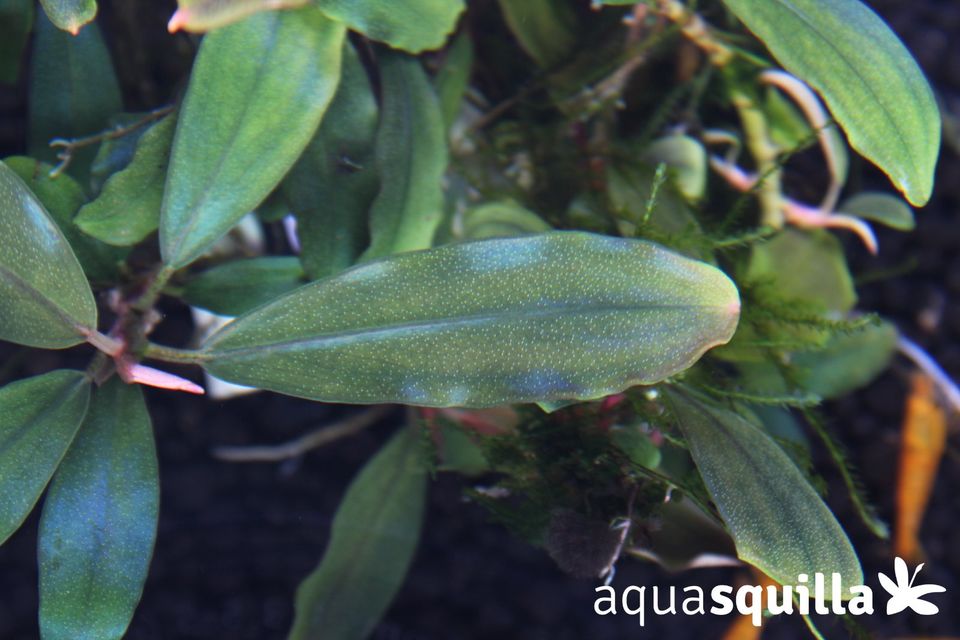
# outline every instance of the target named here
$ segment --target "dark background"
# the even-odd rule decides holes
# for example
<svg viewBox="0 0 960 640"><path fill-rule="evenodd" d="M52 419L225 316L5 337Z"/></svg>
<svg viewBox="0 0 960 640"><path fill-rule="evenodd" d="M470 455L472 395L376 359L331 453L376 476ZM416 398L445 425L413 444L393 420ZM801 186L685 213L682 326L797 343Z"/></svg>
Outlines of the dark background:
<svg viewBox="0 0 960 640"><path fill-rule="evenodd" d="M281 442L318 427L352 409L293 400L269 394L216 403L180 394L147 391L160 456L162 501L157 547L146 589L127 638L282 639L290 626L294 589L321 557L334 510L350 479L399 422L399 413L368 431L283 464L232 464L215 460L209 453L215 445ZM594 584L564 576L544 553L513 537L477 506L463 500L461 480L443 475L433 482L423 538L407 583L373 636L382 640L418 640L508 638L718 638L732 618L650 618L644 631L627 615L601 618L593 614ZM942 154L933 201L918 214L919 228L913 235L879 230L881 257L871 258L855 242L848 243L855 274L863 276L885 269L904 270L902 276L861 285L861 308L879 312L932 352L951 375L960 374L960 226L954 221L960 195L960 160L948 146ZM165 22L174 9L174 2L101 1L101 25L105 28L130 109L157 107L171 98L157 88L175 86L189 71L190 39L166 35ZM825 408L832 429L848 448L882 517L892 522L899 428L909 365L901 361L867 390ZM921 537L929 557L923 578L947 586L947 593L936 598L942 614L931 618L877 615L862 622L879 637L960 634L960 535L960 476L954 428ZM960 102L960 3L949 0L869 1L904 39L944 100ZM36 513L0 551L0 640L37 638ZM869 535L854 515L835 470L825 458L819 466L830 486L829 502L858 547L870 585L876 586L876 571L892 571L889 546ZM618 567L616 585L713 585L747 577L743 572L712 570L669 576L654 567L627 560ZM0 155L24 152L26 82L15 88L0 87ZM30 351L2 381L63 366L73 356ZM797 620L777 620L764 638L803 638L805 632ZM171 307L167 325L184 326L183 312ZM938 319L931 331L917 320L925 310ZM150 46L115 34L149 34ZM882 178L865 169L865 184L885 185ZM0 363L10 364L10 345L0 345ZM833 629L829 637L846 637L844 631Z"/></svg>

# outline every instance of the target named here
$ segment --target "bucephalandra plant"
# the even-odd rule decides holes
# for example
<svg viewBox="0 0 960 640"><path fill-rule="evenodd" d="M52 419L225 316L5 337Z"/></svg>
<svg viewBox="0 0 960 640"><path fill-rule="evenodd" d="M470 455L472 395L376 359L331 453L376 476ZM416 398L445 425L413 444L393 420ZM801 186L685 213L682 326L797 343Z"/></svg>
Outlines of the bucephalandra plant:
<svg viewBox="0 0 960 640"><path fill-rule="evenodd" d="M908 51L861 0L592 0L502 0L468 5L460 0L180 0L168 30L198 33L180 42L198 43L188 80L156 90L170 101L128 114L92 0L10 0L0 4L0 79L15 80L30 36L27 153L0 162L0 340L34 349L85 349L90 365L12 381L0 389L0 543L16 531L44 495L38 545L41 635L45 640L123 637L139 600L155 542L160 492L153 434L140 385L203 394L184 366L199 367L210 390L228 383L324 402L411 406L408 421L362 469L342 500L324 558L298 591L291 638L352 639L369 635L401 584L417 544L431 472L484 476L467 494L576 575L607 582L627 555L675 570L715 561L748 563L782 586L819 572L859 585L864 577L854 547L816 489L802 418L835 460L864 523L881 538L887 535L813 407L871 382L900 348L955 399L950 380L888 321L856 311L856 292L838 235L853 231L872 252L881 251L871 223L909 231L915 222L909 204L888 192L845 193L850 147L882 170L910 204L921 207L931 196L940 142L940 117L933 93ZM151 338L172 300L216 316L217 328L166 346ZM784 191L785 172L828 186L817 204ZM797 171L789 160L811 146L823 151L822 176ZM367 426L375 412L295 447L298 451ZM679 551L662 540L679 529L698 542Z"/></svg>

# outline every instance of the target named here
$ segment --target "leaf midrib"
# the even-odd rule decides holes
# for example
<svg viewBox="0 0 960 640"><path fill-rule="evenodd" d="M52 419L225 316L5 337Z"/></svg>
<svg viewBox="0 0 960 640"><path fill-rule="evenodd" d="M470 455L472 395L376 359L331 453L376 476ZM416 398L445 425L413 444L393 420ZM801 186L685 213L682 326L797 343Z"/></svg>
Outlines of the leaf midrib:
<svg viewBox="0 0 960 640"><path fill-rule="evenodd" d="M359 338L366 338L405 330L430 329L440 329L480 324L492 321L512 321L573 315L581 315L659 311L705 309L715 309L723 313L727 305L721 304L667 304L650 303L625 306L606 305L596 306L564 306L547 309L531 309L514 312L487 313L445 317L426 320L403 322L321 334L307 338L262 343L255 345L222 349L216 349L217 335L203 351L207 357L230 355L239 356L255 353L264 348L284 350L329 342L346 341ZM243 329L239 326L229 326L224 330L223 339L229 339L231 334Z"/></svg>
<svg viewBox="0 0 960 640"><path fill-rule="evenodd" d="M201 217L201 211L211 196L214 184L218 182L223 172L227 162L238 142L252 104L255 100L247 99L244 103L237 122L239 123L229 141L222 150L216 166L206 183L205 187L189 203L190 218L177 237L176 241L171 248L171 256L166 257L174 264L181 262L184 258L179 255L187 239L197 226ZM248 95L255 96L264 78L266 70L269 66L269 60L263 60L254 77L253 88ZM267 51L272 51L275 47L280 29L282 17L278 15L274 20L273 27L269 36ZM180 133L179 126L171 150L171 154L168 162L172 164L174 153L178 147ZM172 260L173 256L180 259Z"/></svg>
<svg viewBox="0 0 960 640"><path fill-rule="evenodd" d="M14 287L32 300L49 311L71 328L80 337L80 328L87 328L50 298L40 294L36 288L17 273L0 263L0 279L4 279Z"/></svg>

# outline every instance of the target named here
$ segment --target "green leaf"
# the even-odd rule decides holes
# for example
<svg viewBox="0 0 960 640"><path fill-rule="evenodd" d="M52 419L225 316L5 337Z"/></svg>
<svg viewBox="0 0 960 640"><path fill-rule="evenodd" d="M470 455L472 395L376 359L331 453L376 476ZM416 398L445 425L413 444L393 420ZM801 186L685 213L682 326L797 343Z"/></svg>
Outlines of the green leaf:
<svg viewBox="0 0 960 640"><path fill-rule="evenodd" d="M521 46L540 67L548 69L554 68L568 60L577 49L577 18L571 5L563 0L499 0L499 5L505 21Z"/></svg>
<svg viewBox="0 0 960 640"><path fill-rule="evenodd" d="M13 84L17 82L20 74L23 53L34 22L34 0L0 0L0 83Z"/></svg>
<svg viewBox="0 0 960 640"><path fill-rule="evenodd" d="M87 410L89 399L89 382L80 371L60 370L12 383L0 389L0 545L16 531L33 508L74 438Z"/></svg>
<svg viewBox="0 0 960 640"><path fill-rule="evenodd" d="M867 385L888 368L897 348L898 332L890 322L885 322L869 326L859 331L837 335L828 342L823 350L797 353L792 361L800 371L798 382L807 390L826 399L838 398Z"/></svg>
<svg viewBox="0 0 960 640"><path fill-rule="evenodd" d="M376 139L377 169L381 179L381 189L370 211L371 245L363 257L367 259L429 247L443 216L443 194L441 181L448 162L448 152L442 112L432 87L418 59L383 50L380 60L382 95L381 121Z"/></svg>
<svg viewBox="0 0 960 640"><path fill-rule="evenodd" d="M769 128L771 140L782 152L793 152L811 147L817 143L814 130L798 107L778 90L769 86L763 94L763 100L759 104L763 111Z"/></svg>
<svg viewBox="0 0 960 640"><path fill-rule="evenodd" d="M476 476L490 471L490 466L479 444L465 432L466 428L451 422L442 422L441 427L441 444L437 452L439 459L438 470L454 472L466 476Z"/></svg>
<svg viewBox="0 0 960 640"><path fill-rule="evenodd" d="M264 200L290 169L312 137L336 89L340 74L341 53L345 30L312 7L297 10L260 13L207 35L199 50L181 110L174 140L161 213L160 238L162 255L169 268L180 268L197 258L241 218Z"/></svg>
<svg viewBox="0 0 960 640"><path fill-rule="evenodd" d="M438 72L434 82L447 130L451 128L460 112L463 101L467 91L472 70L474 55L474 48L472 40L468 32L463 32L454 39L447 52L442 66Z"/></svg>
<svg viewBox="0 0 960 640"><path fill-rule="evenodd" d="M43 14L37 14L30 81L29 108L29 155L50 163L58 162L55 150L48 146L53 138L76 138L98 133L107 127L110 116L122 110L121 94L108 51L96 24L89 24L76 37L55 28ZM95 147L77 150L68 171L85 184L95 152Z"/></svg>
<svg viewBox="0 0 960 640"><path fill-rule="evenodd" d="M132 159L126 167L109 177L96 199L81 208L75 220L78 227L88 234L108 244L119 246L130 246L136 244L158 228L163 195L163 185L176 126L176 117L171 114L147 130L138 141Z"/></svg>
<svg viewBox="0 0 960 640"><path fill-rule="evenodd" d="M294 623L288 639L305 640L323 637L339 640L361 640L369 636L402 584L413 557L421 530L427 484L426 466L421 458L422 443L415 431L407 428L395 435L379 453L369 461L347 490L334 519L330 541L319 567L306 578L297 591Z"/></svg>
<svg viewBox="0 0 960 640"><path fill-rule="evenodd" d="M191 278L183 290L182 297L188 304L206 309L214 313L227 316L238 316L266 303L304 284L305 278L299 259L295 257L261 257L243 260L234 260L208 270Z"/></svg>
<svg viewBox="0 0 960 640"><path fill-rule="evenodd" d="M107 126L113 131L122 134L107 137L100 141L95 158L91 166L91 185L93 194L99 194L104 184L111 176L127 167L133 158L138 142L144 134L157 124L157 119L149 120L151 114L145 112L135 113L124 112L110 116ZM149 121L144 125L145 117Z"/></svg>
<svg viewBox="0 0 960 640"><path fill-rule="evenodd" d="M633 464L649 469L656 469L662 459L660 450L646 433L642 432L639 423L630 425L615 425L610 431L610 436L613 444L625 454Z"/></svg>
<svg viewBox="0 0 960 640"><path fill-rule="evenodd" d="M340 83L335 96L314 138L280 188L296 217L303 265L311 280L336 273L354 264L368 244L368 213L379 186L374 157L374 144L378 120L378 107L368 75L353 46L345 42Z"/></svg>
<svg viewBox="0 0 960 640"><path fill-rule="evenodd" d="M726 4L768 48L786 70L804 80L822 95L828 107L847 135L852 147L880 167L916 207L929 201L940 144L940 116L934 96L920 69L900 40L874 12L858 0L723 0Z"/></svg>
<svg viewBox="0 0 960 640"><path fill-rule="evenodd" d="M702 144L689 136L674 134L653 141L645 150L642 158L654 166L662 162L666 164L678 190L688 201L696 201L703 197L706 186L707 172L707 154Z"/></svg>
<svg viewBox="0 0 960 640"><path fill-rule="evenodd" d="M82 26L93 21L97 13L97 5L96 0L40 0L40 3L51 22L58 28L68 32L74 36L78 35Z"/></svg>
<svg viewBox="0 0 960 640"><path fill-rule="evenodd" d="M712 256L698 239L700 226L688 203L672 182L661 185L653 199L653 190L656 180L655 168L639 162L612 162L607 165L605 173L609 207L618 219L618 226L622 235L630 236L650 234L663 241L669 241L672 248L692 257L712 260Z"/></svg>
<svg viewBox="0 0 960 640"><path fill-rule="evenodd" d="M690 367L708 348L728 341L736 326L740 309L737 289L725 275L711 266L679 256L651 243L572 232L555 232L541 235L449 245L372 262L306 286L239 319L210 338L201 355L209 372L228 381L318 400L357 403L396 402L432 406L491 406L510 403L595 398L635 385L657 382Z"/></svg>
<svg viewBox="0 0 960 640"><path fill-rule="evenodd" d="M841 244L834 236L823 230L807 231L786 229L771 240L754 246L745 278L751 281L769 283L781 298L801 300L842 316L850 311L856 303L857 297Z"/></svg>
<svg viewBox="0 0 960 640"><path fill-rule="evenodd" d="M459 16L465 8L464 0L328 0L315 0L317 6L332 19L343 22L350 28L373 40L384 42L392 47L414 53L440 48L454 29Z"/></svg>
<svg viewBox="0 0 960 640"><path fill-rule="evenodd" d="M178 9L168 26L171 32L181 29L193 32L206 32L238 21L246 17L259 12L300 7L308 4L309 0L178 0Z"/></svg>
<svg viewBox="0 0 960 640"><path fill-rule="evenodd" d="M499 237L512 237L549 231L553 228L539 216L515 203L508 201L484 204L470 209L464 212L462 222L462 237L466 239L475 240Z"/></svg>
<svg viewBox="0 0 960 640"><path fill-rule="evenodd" d="M118 264L124 258L123 254L83 234L76 225L74 217L86 198L82 188L70 175L61 175L56 178L50 178L51 165L24 156L15 156L3 160L24 182L55 221L72 249L88 278L100 282L112 282L118 273Z"/></svg>
<svg viewBox="0 0 960 640"><path fill-rule="evenodd" d="M83 342L82 330L96 328L97 316L96 303L83 271L61 230L22 180L5 163L0 163L0 244L0 339L31 346L50 348L66 348Z"/></svg>
<svg viewBox="0 0 960 640"><path fill-rule="evenodd" d="M96 640L123 637L141 595L155 542L159 504L158 467L150 418L139 386L128 386L115 377L95 392L87 418L53 479L43 506L38 543L38 556L40 575L40 627L43 640Z"/></svg>
<svg viewBox="0 0 960 640"><path fill-rule="evenodd" d="M843 529L801 472L782 449L765 433L737 413L713 405L690 393L672 389L664 394L689 447L690 452L712 498L734 539L739 557L758 568L780 584L795 585L799 574L840 574L845 585L863 584L863 577L858 558Z"/></svg>
<svg viewBox="0 0 960 640"><path fill-rule="evenodd" d="M900 198L885 193L871 192L863 192L844 201L838 208L838 212L874 221L894 229L902 231L913 231L916 225L913 212L909 205Z"/></svg>
<svg viewBox="0 0 960 640"><path fill-rule="evenodd" d="M743 375L744 384L753 392L775 396L789 393L798 389L825 399L839 398L867 385L887 369L896 351L898 336L896 328L888 321L850 333L836 334L827 341L822 349L796 352L790 355L791 377L789 385L776 364L766 361L751 363L742 363L739 367Z"/></svg>

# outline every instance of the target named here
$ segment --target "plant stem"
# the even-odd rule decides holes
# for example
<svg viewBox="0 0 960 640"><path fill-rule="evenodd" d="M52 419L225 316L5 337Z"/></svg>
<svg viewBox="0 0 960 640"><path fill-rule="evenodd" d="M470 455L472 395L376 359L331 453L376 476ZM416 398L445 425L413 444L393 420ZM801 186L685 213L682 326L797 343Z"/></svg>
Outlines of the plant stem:
<svg viewBox="0 0 960 640"><path fill-rule="evenodd" d="M207 355L200 351L181 349L160 345L148 341L143 351L143 357L172 363L185 364L201 364L208 359Z"/></svg>
<svg viewBox="0 0 960 640"><path fill-rule="evenodd" d="M746 144L757 165L758 187L762 213L761 221L762 225L777 229L783 228L785 221L782 206L781 173L777 159L777 147L771 142L768 125L764 116L750 97L737 90L732 96L732 102L740 117L744 131Z"/></svg>
<svg viewBox="0 0 960 640"><path fill-rule="evenodd" d="M143 293L131 304L131 308L139 312L144 313L153 307L171 278L176 271L165 264L154 274Z"/></svg>
<svg viewBox="0 0 960 640"><path fill-rule="evenodd" d="M112 128L86 137L71 139L58 138L51 140L50 147L59 147L64 150L57 155L61 161L50 173L50 178L55 178L64 172L69 166L76 150L108 140L120 138L129 134L147 124L161 118L173 111L174 106L168 106L151 111L138 120L128 125Z"/></svg>
<svg viewBox="0 0 960 640"><path fill-rule="evenodd" d="M273 446L259 446L237 447L225 446L215 448L212 453L218 459L234 462L276 462L301 456L309 451L339 439L356 433L374 424L393 407L389 405L380 405L321 428L291 441Z"/></svg>

